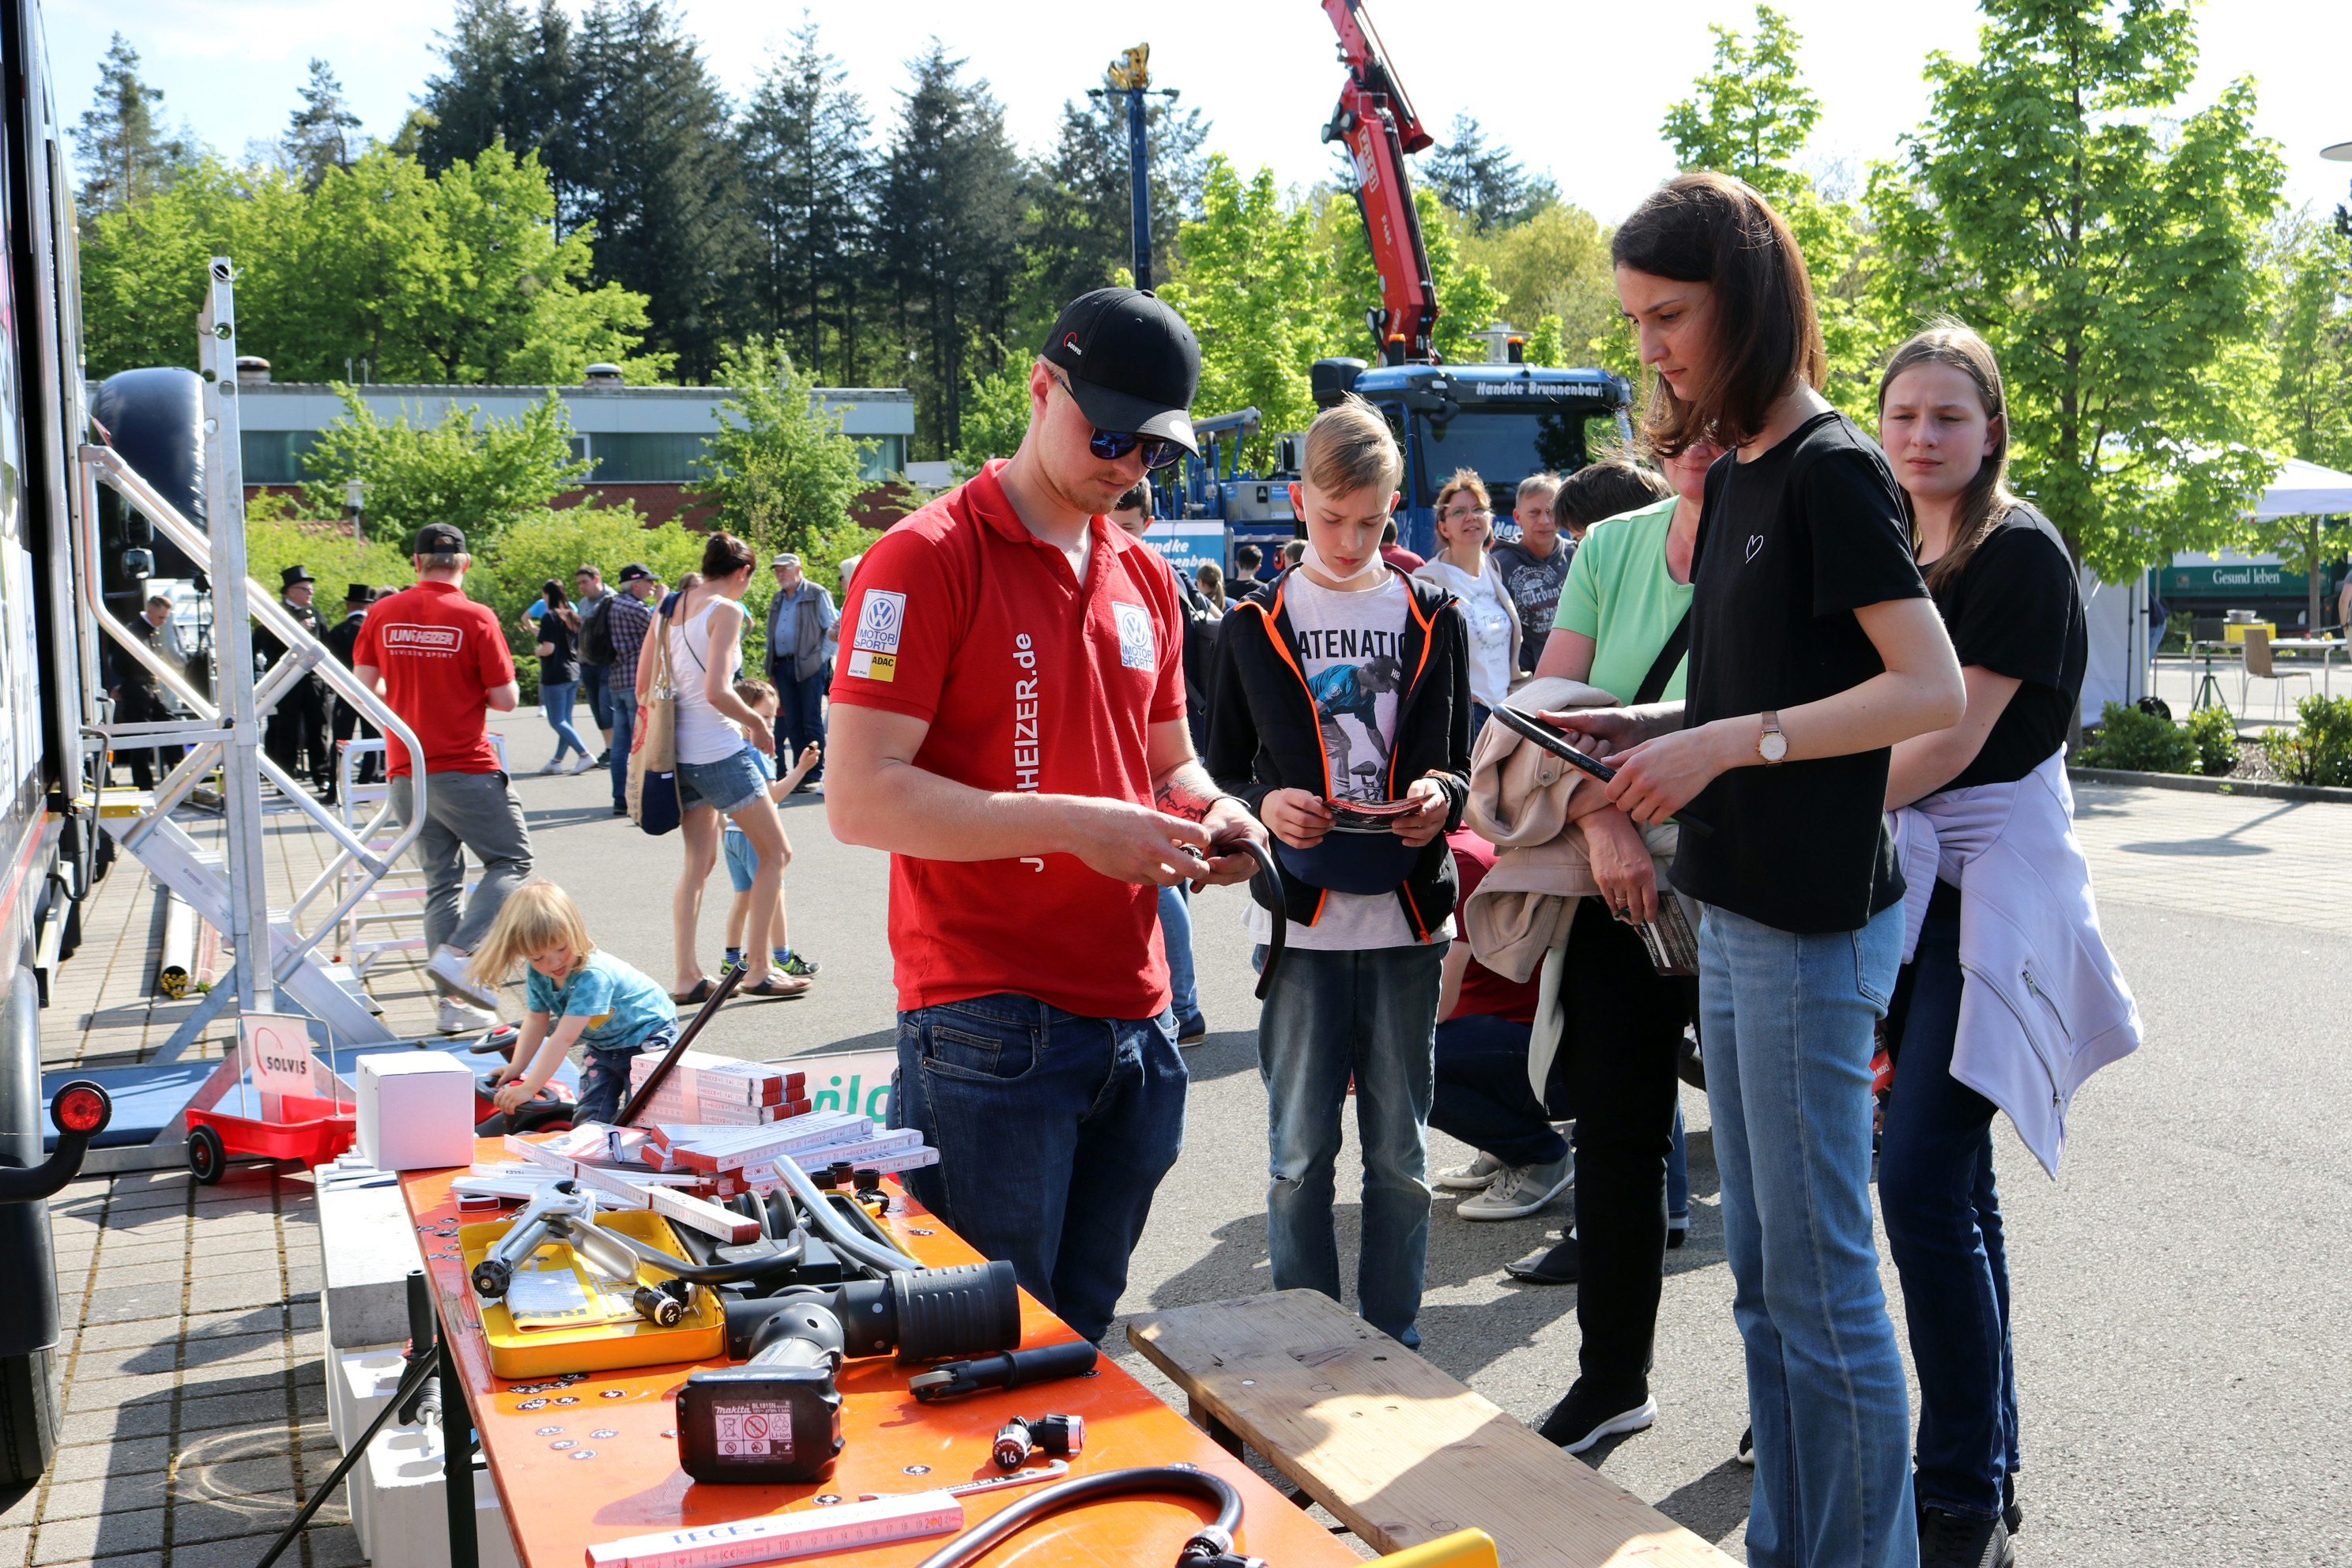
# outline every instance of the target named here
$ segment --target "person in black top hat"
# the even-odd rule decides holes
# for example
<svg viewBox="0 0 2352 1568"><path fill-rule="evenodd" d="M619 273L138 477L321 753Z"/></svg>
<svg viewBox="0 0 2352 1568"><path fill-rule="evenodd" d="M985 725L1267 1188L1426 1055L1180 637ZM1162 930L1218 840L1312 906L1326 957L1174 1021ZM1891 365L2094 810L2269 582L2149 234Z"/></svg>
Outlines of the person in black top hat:
<svg viewBox="0 0 2352 1568"><path fill-rule="evenodd" d="M321 639L347 668L353 665L355 644L369 606L377 592L367 584L355 583L347 585L344 619L327 630ZM343 742L353 739L378 740L381 731L363 719L351 703L335 699L332 710L331 763ZM381 754L370 753L360 762L355 782L372 784L381 780L383 770ZM336 785L331 773L329 786L331 796Z"/></svg>
<svg viewBox="0 0 2352 1568"><path fill-rule="evenodd" d="M299 776L307 770L311 784L325 791L332 786L332 756L327 734L327 690L315 677L306 676L279 695L267 720L264 741L266 752L286 773ZM281 605L313 638L321 637L325 628L312 604L315 578L298 563L282 569ZM257 626L253 636L254 648L272 668L289 653L285 642Z"/></svg>

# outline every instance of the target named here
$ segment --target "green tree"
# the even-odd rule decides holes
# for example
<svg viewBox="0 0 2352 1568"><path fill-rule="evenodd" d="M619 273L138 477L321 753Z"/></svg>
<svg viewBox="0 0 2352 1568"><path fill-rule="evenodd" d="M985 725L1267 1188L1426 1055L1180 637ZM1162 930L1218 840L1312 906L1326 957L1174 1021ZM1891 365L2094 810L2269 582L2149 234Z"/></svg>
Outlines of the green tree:
<svg viewBox="0 0 2352 1568"><path fill-rule="evenodd" d="M1055 146L1039 163L1029 231L1023 243L1029 260L1024 318L1015 342L1043 334L1062 305L1092 289L1132 283L1132 205L1126 99L1116 93L1106 98L1066 100ZM1172 277L1181 222L1199 215L1208 125L1197 110L1179 108L1164 100L1146 100L1154 278Z"/></svg>
<svg viewBox="0 0 2352 1568"><path fill-rule="evenodd" d="M1502 312L1507 300L1484 266L1465 254L1471 221L1444 205L1435 192L1423 184L1412 190L1441 314L1433 335L1433 348L1444 363L1482 363L1486 352L1485 342L1473 335L1489 327ZM1321 202L1316 225L1328 247L1335 287L1325 294L1322 353L1378 359L1378 345L1370 343L1365 312L1378 306L1382 295L1359 207L1351 195L1329 191Z"/></svg>
<svg viewBox="0 0 2352 1568"><path fill-rule="evenodd" d="M1740 178L1761 193L1787 220L1803 255L1817 295L1830 374L1822 392L1849 414L1875 427L1875 366L1884 336L1864 309L1864 280L1856 267L1864 248L1859 216L1851 203L1829 200L1797 165L1822 111L1820 100L1803 81L1797 57L1801 39L1784 16L1759 3L1752 41L1727 26L1710 26L1716 43L1712 64L1695 80L1693 96L1671 105L1661 129L1683 170L1706 170Z"/></svg>
<svg viewBox="0 0 2352 1568"><path fill-rule="evenodd" d="M1323 346L1331 273L1329 258L1318 242L1315 214L1306 205L1285 202L1270 168L1262 168L1245 183L1223 154L1212 154L1203 175L1201 218L1181 225L1179 240L1183 264L1160 294L1186 320L1202 344L1202 378L1194 411L1213 415L1255 405L1265 418L1253 460L1276 432L1303 429L1314 415L1308 368Z"/></svg>
<svg viewBox="0 0 2352 1568"><path fill-rule="evenodd" d="M1432 149L1420 176L1445 205L1470 219L1474 232L1482 235L1524 223L1558 201L1558 188L1548 176L1529 176L1507 149L1489 144L1483 128L1475 117L1465 111L1454 118L1449 141Z"/></svg>
<svg viewBox="0 0 2352 1568"><path fill-rule="evenodd" d="M2278 373L2273 397L2282 442L2293 455L2326 467L2352 470L2352 244L2342 232L2305 208L2275 226L2266 247L2275 286L2272 298L2270 336ZM2307 626L2321 626L2321 576L2327 563L2344 554L2342 531L2324 529L2320 517L2281 519L2254 528L2253 543L2275 552L2307 577Z"/></svg>
<svg viewBox="0 0 2352 1568"><path fill-rule="evenodd" d="M1932 111L1895 162L1873 170L1869 200L1885 255L1874 290L1887 321L1904 322L1948 310L1984 332L2000 355L2009 393L2014 479L2056 523L2078 560L2112 582L2183 549L2211 549L2240 531L2239 512L2269 477L2275 370L2264 331L2259 231L2277 205L2282 167L2274 146L2253 133L2253 83L2231 82L2209 108L2173 121L2173 103L2195 76L2197 55L2189 6L2176 0L1987 0L1978 61L1931 55Z"/></svg>
<svg viewBox="0 0 2352 1568"><path fill-rule="evenodd" d="M541 0L535 15L519 0L459 0L450 30L436 37L445 71L428 79L410 120L416 143L410 151L436 173L502 142L517 157L537 150L549 163L571 150L566 129L576 117L572 22L557 0ZM572 205L558 179L557 196L568 214Z"/></svg>
<svg viewBox="0 0 2352 1568"><path fill-rule="evenodd" d="M1572 205L1553 203L1515 226L1468 236L1461 246L1464 261L1484 266L1505 300L1501 313L1510 323L1530 329L1530 358L1544 318L1555 319L1558 359L1536 362L1564 366L1591 364L1591 342L1609 332L1620 316L1607 233L1592 215Z"/></svg>
<svg viewBox="0 0 2352 1568"><path fill-rule="evenodd" d="M404 415L386 423L348 384L335 385L346 411L324 429L303 459L305 501L314 513L331 513L341 508L349 480L362 481L366 525L398 539L430 522L452 523L466 532L473 554L488 557L508 527L549 507L556 496L585 478L591 465L571 456L571 428L562 400L554 392L511 420L480 419L478 407L453 405L433 425L413 425Z"/></svg>
<svg viewBox="0 0 2352 1568"><path fill-rule="evenodd" d="M833 57L820 51L814 23L806 21L793 36L793 52L775 55L737 127L750 226L754 237L751 269L761 331L793 343L800 362L822 380L828 365L835 367L835 384L857 384L862 306L873 264L867 240L877 170L868 144L869 122L862 100L845 87L846 72Z"/></svg>
<svg viewBox="0 0 2352 1568"><path fill-rule="evenodd" d="M169 188L193 160L189 137L166 137L157 122L163 94L139 77L140 56L117 31L100 67L100 80L91 106L69 133L84 174L79 202L85 220L100 212L115 212L138 204Z"/></svg>
<svg viewBox="0 0 2352 1568"><path fill-rule="evenodd" d="M1005 352L998 345L1003 361L996 370L971 379L966 390L962 425L963 442L950 456L959 474L969 476L992 458L1012 457L1025 436L1031 411L1029 375L1034 358Z"/></svg>
<svg viewBox="0 0 2352 1568"><path fill-rule="evenodd" d="M309 79L300 91L303 106L290 115L288 133L281 144L281 154L307 189L316 190L331 172L350 169L352 160L350 134L362 124L358 116L350 110L341 85L326 60L313 57L309 63Z"/></svg>
<svg viewBox="0 0 2352 1568"><path fill-rule="evenodd" d="M841 431L841 416L817 398L814 377L795 368L781 344L752 340L722 362L719 381L735 394L721 405L718 430L704 439L710 476L697 483L696 499L715 505L717 524L767 549L794 548L812 536L847 524L849 506L868 482L861 478L862 445Z"/></svg>

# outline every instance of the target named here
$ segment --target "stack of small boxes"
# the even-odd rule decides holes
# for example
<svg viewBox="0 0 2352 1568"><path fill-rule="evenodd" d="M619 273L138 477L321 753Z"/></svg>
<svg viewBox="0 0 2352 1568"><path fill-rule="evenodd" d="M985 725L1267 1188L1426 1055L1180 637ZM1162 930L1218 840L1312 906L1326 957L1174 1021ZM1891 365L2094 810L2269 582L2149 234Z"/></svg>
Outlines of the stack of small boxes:
<svg viewBox="0 0 2352 1568"><path fill-rule="evenodd" d="M936 1163L938 1157L914 1129L880 1129L857 1110L814 1110L805 1094L805 1075L782 1067L687 1051L637 1118L640 1127L623 1130L613 1151L622 1158L657 1171L692 1173L707 1179L697 1194L719 1199L777 1184L776 1159L786 1156L812 1172L844 1163L856 1170L887 1174ZM633 1065L633 1086L642 1086L658 1058L642 1055Z"/></svg>

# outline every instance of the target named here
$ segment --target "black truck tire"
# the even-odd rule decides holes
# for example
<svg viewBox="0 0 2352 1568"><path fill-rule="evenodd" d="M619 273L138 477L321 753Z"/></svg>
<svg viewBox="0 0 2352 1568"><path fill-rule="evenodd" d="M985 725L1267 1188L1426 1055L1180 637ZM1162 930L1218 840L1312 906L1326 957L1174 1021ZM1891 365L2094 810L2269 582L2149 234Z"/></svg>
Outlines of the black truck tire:
<svg viewBox="0 0 2352 1568"><path fill-rule="evenodd" d="M0 1357L0 1484L28 1484L39 1481L55 1450L60 1419L53 1351L45 1349L14 1356Z"/></svg>

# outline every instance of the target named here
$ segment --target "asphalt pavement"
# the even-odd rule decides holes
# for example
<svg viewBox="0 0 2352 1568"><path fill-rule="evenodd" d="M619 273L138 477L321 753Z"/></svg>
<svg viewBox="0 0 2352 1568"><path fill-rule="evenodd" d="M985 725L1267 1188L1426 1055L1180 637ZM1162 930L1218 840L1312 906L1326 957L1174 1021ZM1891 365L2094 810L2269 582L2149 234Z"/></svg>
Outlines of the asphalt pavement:
<svg viewBox="0 0 2352 1568"><path fill-rule="evenodd" d="M2144 1009L2148 1044L2095 1078L2075 1100L2061 1178L2050 1181L2001 1122L1996 1131L2009 1228L2024 1457L2019 1563L2086 1568L2166 1563L2295 1565L2352 1563L2352 1181L2351 926L2344 900L2310 900L2304 882L2327 879L2352 829L2352 805L2304 805L2282 822L2274 803L2086 789L2084 808L2095 873L2114 882L2102 918ZM1196 947L1211 1038L1186 1055L1193 1076L1184 1155L1161 1189L1124 1305L1139 1312L1265 1289L1263 1167L1265 1119L1240 889L1220 889L1195 901ZM1654 1381L1659 1424L1588 1456L1620 1483L1739 1556L1751 1474L1732 1458L1747 1416L1704 1095L1685 1091L1695 1202L1689 1245L1669 1255ZM747 1058L889 1047L893 1035L885 857L833 840L818 796L798 796L784 814L795 857L786 879L793 942L824 966L806 998L730 1005L698 1043ZM1501 1268L1562 1226L1566 1199L1528 1220L1473 1225L1440 1205L1431 1229L1423 1353L1523 1420L1538 1422L1573 1374L1575 1289L1517 1285ZM649 838L611 811L603 775L524 777L516 783L531 823L538 871L572 891L599 944L667 982L680 840ZM704 899L700 951L715 973L730 889L722 865ZM545 725L530 712L500 722L519 763L541 757ZM1433 1133L1432 1169L1469 1157ZM1339 1211L1343 1256L1352 1249L1355 1205ZM1343 1198L1352 1185L1353 1138L1340 1167ZM2139 816L2162 818L2161 834L2134 836ZM2250 851L2243 824L2260 818L2264 837ZM1017 885L1009 885L1005 920L1021 920ZM1900 1323L1900 1294L1890 1265L1883 1273ZM1126 1364L1170 1393L1131 1353Z"/></svg>

